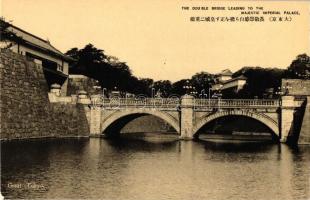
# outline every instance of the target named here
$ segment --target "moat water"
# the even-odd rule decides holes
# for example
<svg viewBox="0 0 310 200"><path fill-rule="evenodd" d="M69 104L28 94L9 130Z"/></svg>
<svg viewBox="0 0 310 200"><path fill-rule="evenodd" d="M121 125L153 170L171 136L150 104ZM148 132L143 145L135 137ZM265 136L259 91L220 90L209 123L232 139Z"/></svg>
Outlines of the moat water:
<svg viewBox="0 0 310 200"><path fill-rule="evenodd" d="M125 138L117 140L109 140L96 138L90 139L77 139L7 142L1 144L1 193L8 198L84 198L129 200L190 199L305 199L310 199L310 146L299 146L293 148L283 144L277 144L266 141L246 141L217 139L194 141L180 141L174 136L153 136L149 137Z"/></svg>

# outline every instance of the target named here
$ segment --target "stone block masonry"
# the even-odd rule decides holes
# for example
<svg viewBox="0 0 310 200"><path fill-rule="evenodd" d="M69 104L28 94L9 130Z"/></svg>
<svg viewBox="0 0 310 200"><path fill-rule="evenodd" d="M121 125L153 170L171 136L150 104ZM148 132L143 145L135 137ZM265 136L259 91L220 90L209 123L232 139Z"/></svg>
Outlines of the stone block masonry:
<svg viewBox="0 0 310 200"><path fill-rule="evenodd" d="M134 119L124 126L122 130L121 129L121 133L131 133L131 132L135 133L144 132L149 133L160 132L164 133L168 132L170 133L175 131L170 125L163 120L157 117L150 115L145 115L147 116L142 116L138 118Z"/></svg>
<svg viewBox="0 0 310 200"><path fill-rule="evenodd" d="M5 50L1 50L0 55L0 87L1 91L0 96L0 111L1 117L0 138L1 140L34 138L57 137L88 136L89 134L89 128L84 109L82 105L76 104L68 104L50 103L48 97L48 86L45 79L42 66L26 60L24 56Z"/></svg>
<svg viewBox="0 0 310 200"><path fill-rule="evenodd" d="M310 98L308 95L307 100L305 107L305 110L302 123L301 126L300 134L299 139L299 144L310 144Z"/></svg>
<svg viewBox="0 0 310 200"><path fill-rule="evenodd" d="M68 79L68 83L67 96L73 95L77 95L79 91L83 90L86 91L88 95L99 94L101 94L102 93L101 89L95 89L94 86L98 86L100 84L96 82L96 80L86 76L82 75L78 75L70 74Z"/></svg>

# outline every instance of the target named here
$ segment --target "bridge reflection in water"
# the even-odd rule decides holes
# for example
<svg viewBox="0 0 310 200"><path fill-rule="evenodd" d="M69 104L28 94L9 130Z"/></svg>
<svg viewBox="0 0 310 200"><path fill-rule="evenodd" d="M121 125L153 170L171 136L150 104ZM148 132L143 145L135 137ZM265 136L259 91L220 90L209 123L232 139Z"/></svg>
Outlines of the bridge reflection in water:
<svg viewBox="0 0 310 200"><path fill-rule="evenodd" d="M196 99L192 96L188 95L184 95L181 99L177 98L118 98L110 99L97 96L93 96L89 101L85 101L84 105L88 105L87 110L90 127L90 131L93 136L108 136L115 133L119 133L121 129L127 123L136 118L145 115L153 115L163 120L171 126L178 134L181 139L192 139L196 137L202 127L220 118L232 116L239 116L252 119L264 125L275 136L282 142L286 142L292 128L294 119L294 114L300 107L303 101L297 101L291 96L282 96L281 101L278 99Z"/></svg>
<svg viewBox="0 0 310 200"><path fill-rule="evenodd" d="M286 145L279 144L275 145L259 142L207 142L203 141L191 142L181 140L156 142L134 139L107 140L90 138L83 140L49 140L29 142L30 141L3 144L1 148L2 165L1 170L1 192L8 199L23 198L30 199L37 198L60 199L68 198L73 199L91 198L98 199L127 199L131 200L138 199L178 199L182 200L193 199L304 199L310 198L309 181L309 175L310 150L309 146L303 145L297 149L293 149ZM30 189L24 186L28 183L34 183L42 185L44 189ZM23 189L16 189L8 187L8 183L22 183Z"/></svg>

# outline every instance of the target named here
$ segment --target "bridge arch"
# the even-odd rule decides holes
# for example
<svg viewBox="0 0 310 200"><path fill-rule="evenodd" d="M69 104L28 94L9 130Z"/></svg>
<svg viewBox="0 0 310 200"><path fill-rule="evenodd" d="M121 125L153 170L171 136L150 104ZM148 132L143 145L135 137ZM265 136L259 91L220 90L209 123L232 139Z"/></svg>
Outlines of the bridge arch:
<svg viewBox="0 0 310 200"><path fill-rule="evenodd" d="M106 129L114 123L119 120L125 117L133 115L151 115L157 117L161 119L167 123L172 127L175 129L178 134L180 133L180 129L179 120L174 117L168 113L167 113L160 111L148 109L130 109L126 110L118 110L112 113L104 119L102 120L101 127L101 133L105 132Z"/></svg>
<svg viewBox="0 0 310 200"><path fill-rule="evenodd" d="M198 132L203 126L216 119L227 116L242 116L246 117L251 118L260 122L269 128L273 133L279 137L279 127L278 122L273 119L265 114L248 111L242 110L225 110L227 111L222 111L207 115L204 116L198 119L196 123L194 125L193 131L193 135L196 135Z"/></svg>

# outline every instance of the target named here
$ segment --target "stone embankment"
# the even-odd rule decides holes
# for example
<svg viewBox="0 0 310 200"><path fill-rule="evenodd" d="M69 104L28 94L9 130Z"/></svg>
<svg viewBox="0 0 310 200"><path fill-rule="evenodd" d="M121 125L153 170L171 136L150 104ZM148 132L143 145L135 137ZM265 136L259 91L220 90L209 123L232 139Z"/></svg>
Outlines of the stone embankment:
<svg viewBox="0 0 310 200"><path fill-rule="evenodd" d="M24 56L5 50L1 50L0 55L0 90L1 88L0 99L1 118L0 137L1 140L20 139L34 138L57 137L64 137L89 136L89 128L85 112L82 105L76 104L68 104L50 103L48 96L49 89L43 73L42 66L29 61Z"/></svg>

